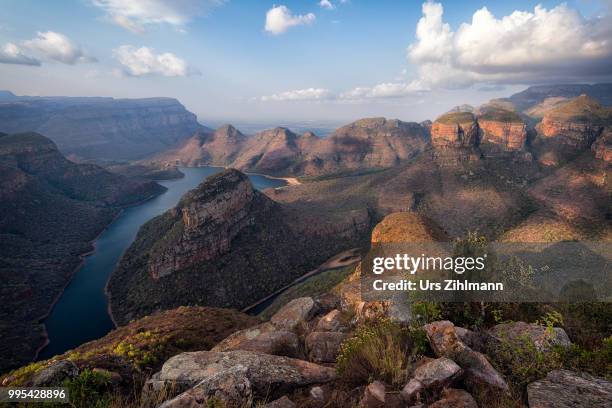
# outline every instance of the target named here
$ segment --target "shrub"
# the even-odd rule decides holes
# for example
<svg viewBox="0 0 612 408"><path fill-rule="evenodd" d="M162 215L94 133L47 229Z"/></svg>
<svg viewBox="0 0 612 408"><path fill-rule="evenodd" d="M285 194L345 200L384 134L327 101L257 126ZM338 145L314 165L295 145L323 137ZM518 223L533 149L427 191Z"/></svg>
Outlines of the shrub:
<svg viewBox="0 0 612 408"><path fill-rule="evenodd" d="M545 351L539 351L533 341L526 335L510 341L503 336L499 339L499 343L495 345L493 349L488 354L494 364L498 369L514 387L517 392L522 392L526 386L530 383L546 376L551 370L562 367L562 360L559 354L553 350Z"/></svg>
<svg viewBox="0 0 612 408"><path fill-rule="evenodd" d="M427 352L429 348L425 332L420 329L403 327L387 319L379 319L363 323L357 328L353 336L343 343L337 361L337 369L340 376L350 384L362 384L374 380L380 380L392 385L400 387L404 385L407 376L406 372L409 365L419 357Z"/></svg>
<svg viewBox="0 0 612 408"><path fill-rule="evenodd" d="M98 372L86 369L73 379L64 381L63 386L67 387L71 405L77 408L105 408L109 406L111 402L110 374Z"/></svg>

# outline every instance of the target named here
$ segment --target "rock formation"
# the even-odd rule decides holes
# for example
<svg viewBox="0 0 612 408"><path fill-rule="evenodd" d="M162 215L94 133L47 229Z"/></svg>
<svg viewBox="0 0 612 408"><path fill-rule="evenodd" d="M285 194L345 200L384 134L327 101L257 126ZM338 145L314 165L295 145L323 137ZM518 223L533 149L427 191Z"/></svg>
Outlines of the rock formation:
<svg viewBox="0 0 612 408"><path fill-rule="evenodd" d="M428 129L418 124L380 118L373 118L360 120L338 129L327 138L320 138L310 131L299 136L287 128L276 128L263 131L247 138L230 126L226 126L211 134L197 134L177 149L157 156L147 161L159 164L208 165L222 165L248 171L277 175L315 175L363 169L392 167L413 157L425 148L428 138ZM234 137L224 136L231 133Z"/></svg>
<svg viewBox="0 0 612 408"><path fill-rule="evenodd" d="M252 304L292 281L337 253L359 245L369 227L368 211L346 211L339 214L318 214L314 216L308 211L296 211L286 206L279 205L263 194L254 190L247 177L236 170L229 169L208 179L181 199L176 207L143 225L136 240L126 252L108 284L112 312L117 321L124 322L150 313L155 310L171 308L184 304L196 304L213 306L243 308Z"/></svg>
<svg viewBox="0 0 612 408"><path fill-rule="evenodd" d="M45 135L55 142L63 154L75 154L82 157L103 159L122 160L137 159L169 148L187 138L200 128L195 115L187 110L176 99L164 98L132 99L51 97L18 97L0 102L0 132L13 133L35 131Z"/></svg>
<svg viewBox="0 0 612 408"><path fill-rule="evenodd" d="M498 150L502 152L512 152L524 150L527 138L526 125L519 115L512 111L501 109L490 109L478 117L478 123L481 130L480 144L482 148L489 147L495 147L491 150Z"/></svg>
<svg viewBox="0 0 612 408"><path fill-rule="evenodd" d="M612 125L612 109L604 107L593 99L585 95L581 95L547 112L537 127L538 133L536 140L536 148L541 164L553 166L572 159L585 150L590 148L593 143L603 132L606 127Z"/></svg>
<svg viewBox="0 0 612 408"><path fill-rule="evenodd" d="M602 160L608 163L612 163L612 128L608 127L594 143L591 147L595 158Z"/></svg>

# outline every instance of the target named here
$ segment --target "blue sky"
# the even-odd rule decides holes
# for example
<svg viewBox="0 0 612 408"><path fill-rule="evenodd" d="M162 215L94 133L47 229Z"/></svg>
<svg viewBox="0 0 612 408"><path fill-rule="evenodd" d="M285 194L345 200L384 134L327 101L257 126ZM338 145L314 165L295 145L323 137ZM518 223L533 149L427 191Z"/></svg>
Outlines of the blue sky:
<svg viewBox="0 0 612 408"><path fill-rule="evenodd" d="M384 116L410 120L430 119L459 103L479 104L493 97L506 96L533 83L605 81L611 78L612 35L607 2L592 0L571 1L562 5L554 1L531 2L444 1L440 3L412 1L366 0L295 1L151 0L89 0L55 1L2 0L0 19L0 89L8 89L18 94L133 97L164 96L176 97L204 121L280 120L329 120L341 122L367 116Z"/></svg>

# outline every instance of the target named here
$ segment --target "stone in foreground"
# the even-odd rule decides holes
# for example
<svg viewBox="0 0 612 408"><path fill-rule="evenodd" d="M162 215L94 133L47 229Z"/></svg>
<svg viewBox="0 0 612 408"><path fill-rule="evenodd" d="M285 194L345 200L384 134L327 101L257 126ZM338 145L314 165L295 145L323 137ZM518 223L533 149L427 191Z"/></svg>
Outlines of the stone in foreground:
<svg viewBox="0 0 612 408"><path fill-rule="evenodd" d="M473 397L467 392L463 390L455 389L446 389L443 393L443 398L435 402L428 407L431 408L478 408L477 404Z"/></svg>
<svg viewBox="0 0 612 408"><path fill-rule="evenodd" d="M553 370L548 374L546 378L532 383L527 386L528 402L530 408L579 408L608 407L612 406L612 382L583 373L578 373L566 370Z"/></svg>
<svg viewBox="0 0 612 408"><path fill-rule="evenodd" d="M211 378L223 378L227 376L232 377L234 382L244 384L249 383L252 390L253 397L262 398L279 396L295 388L313 384L326 383L336 378L335 370L312 363L287 357L269 355L247 351L216 352L208 351L181 353L166 361L159 372L154 375L145 385L144 393L158 392L171 386L178 392L201 385L202 381L206 383L202 388L209 395L214 387L208 383ZM240 378L240 372L235 372L236 367L244 367L243 379Z"/></svg>
<svg viewBox="0 0 612 408"><path fill-rule="evenodd" d="M255 327L241 330L232 334L215 346L211 351L224 352L224 351L243 350L275 355L293 357L300 357L299 337L294 333L284 330L277 330L271 323L264 323Z"/></svg>
<svg viewBox="0 0 612 408"><path fill-rule="evenodd" d="M282 329L292 331L296 329L301 324L311 319L317 311L317 306L313 299L309 297L305 297L301 298L298 298L291 301L284 306L276 313L272 317L270 321L272 324L280 330Z"/></svg>
<svg viewBox="0 0 612 408"><path fill-rule="evenodd" d="M448 321L439 321L425 325L424 327L431 346L437 356L450 358L465 370L465 380L467 384L472 387L483 386L496 390L505 392L509 392L509 386L503 378L493 367L484 355L471 349L462 342L459 337L452 322Z"/></svg>

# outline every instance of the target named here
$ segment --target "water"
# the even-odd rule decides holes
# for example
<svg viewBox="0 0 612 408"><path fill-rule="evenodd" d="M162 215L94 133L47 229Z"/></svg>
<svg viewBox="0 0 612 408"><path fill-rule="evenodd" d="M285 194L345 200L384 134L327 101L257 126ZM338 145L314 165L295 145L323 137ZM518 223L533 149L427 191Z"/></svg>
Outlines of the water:
<svg viewBox="0 0 612 408"><path fill-rule="evenodd" d="M182 168L185 178L159 182L168 189L165 193L140 205L128 208L102 233L95 243L95 251L84 259L84 263L78 271L45 321L50 343L39 355L39 359L46 359L74 348L85 342L102 337L114 328L107 311L107 299L104 293L104 288L109 277L124 252L133 241L141 225L152 218L175 206L183 194L194 188L205 178L222 170L216 167L201 167L197 168ZM257 175L248 176L256 189L261 189L285 185L284 180L272 179Z"/></svg>

